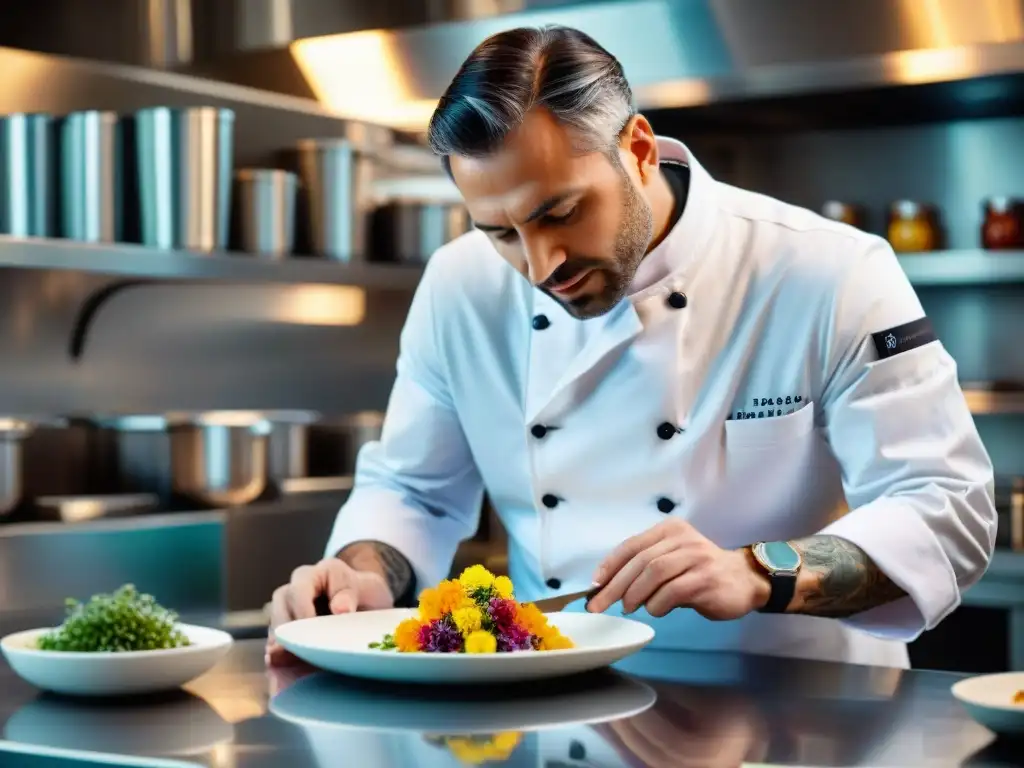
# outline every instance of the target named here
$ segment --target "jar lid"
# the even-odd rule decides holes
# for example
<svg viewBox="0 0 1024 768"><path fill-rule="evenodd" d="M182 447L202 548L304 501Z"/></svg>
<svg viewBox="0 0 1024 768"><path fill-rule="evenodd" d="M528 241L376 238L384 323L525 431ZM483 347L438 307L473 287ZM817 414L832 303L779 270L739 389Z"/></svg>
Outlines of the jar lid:
<svg viewBox="0 0 1024 768"><path fill-rule="evenodd" d="M895 214L903 218L912 218L921 215L925 207L925 204L912 200L897 200L891 204L891 211Z"/></svg>
<svg viewBox="0 0 1024 768"><path fill-rule="evenodd" d="M984 206L996 213L1002 214L1010 212L1013 207L1019 204L1019 199L1006 195L990 196L984 200Z"/></svg>
<svg viewBox="0 0 1024 768"><path fill-rule="evenodd" d="M829 200L824 203L822 209L822 214L826 217L832 219L837 219L842 217L849 212L853 212L855 207L853 204L835 200Z"/></svg>

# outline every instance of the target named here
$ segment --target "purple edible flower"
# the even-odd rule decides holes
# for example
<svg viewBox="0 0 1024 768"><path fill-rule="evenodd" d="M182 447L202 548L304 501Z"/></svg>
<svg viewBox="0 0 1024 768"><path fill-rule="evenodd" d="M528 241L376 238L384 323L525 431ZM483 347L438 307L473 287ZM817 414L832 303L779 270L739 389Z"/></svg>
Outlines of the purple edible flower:
<svg viewBox="0 0 1024 768"><path fill-rule="evenodd" d="M501 628L497 637L497 650L500 652L507 652L533 649L532 637L524 628L517 624L512 623Z"/></svg>
<svg viewBox="0 0 1024 768"><path fill-rule="evenodd" d="M438 620L432 623L430 632L424 650L430 652L448 653L462 651L463 639L457 628L442 620Z"/></svg>

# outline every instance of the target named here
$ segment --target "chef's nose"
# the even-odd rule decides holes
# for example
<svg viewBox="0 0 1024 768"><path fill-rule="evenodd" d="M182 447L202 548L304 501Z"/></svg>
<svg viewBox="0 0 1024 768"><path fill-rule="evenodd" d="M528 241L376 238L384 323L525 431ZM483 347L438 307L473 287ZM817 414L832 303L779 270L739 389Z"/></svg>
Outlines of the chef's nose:
<svg viewBox="0 0 1024 768"><path fill-rule="evenodd" d="M562 247L539 238L536 242L527 243L526 258L529 278L532 284L539 285L546 281L567 259L567 251Z"/></svg>

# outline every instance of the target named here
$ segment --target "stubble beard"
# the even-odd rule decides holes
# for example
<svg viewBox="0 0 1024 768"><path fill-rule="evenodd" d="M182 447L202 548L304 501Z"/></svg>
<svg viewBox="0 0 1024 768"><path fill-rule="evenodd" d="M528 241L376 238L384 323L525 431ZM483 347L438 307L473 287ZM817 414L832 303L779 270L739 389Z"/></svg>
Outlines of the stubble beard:
<svg viewBox="0 0 1024 768"><path fill-rule="evenodd" d="M605 285L599 293L584 296L569 302L558 300L570 315L581 320L597 318L609 312L624 299L652 240L654 228L653 213L649 205L636 189L623 168L616 162L621 172L623 197L622 222L615 245L613 265L600 267L605 279Z"/></svg>

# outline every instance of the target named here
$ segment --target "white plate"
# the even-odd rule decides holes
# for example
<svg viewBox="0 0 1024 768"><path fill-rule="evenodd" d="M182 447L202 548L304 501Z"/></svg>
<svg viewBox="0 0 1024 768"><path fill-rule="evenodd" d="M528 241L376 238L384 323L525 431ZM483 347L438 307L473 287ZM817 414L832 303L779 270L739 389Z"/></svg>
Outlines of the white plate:
<svg viewBox="0 0 1024 768"><path fill-rule="evenodd" d="M160 692L177 688L205 673L225 655L233 644L233 638L224 631L180 623L177 627L190 639L192 645L180 648L144 651L91 653L83 652L42 651L35 647L37 638L51 629L45 628L30 630L9 635L0 640L0 650L15 673L31 684L41 689L68 695L109 696Z"/></svg>
<svg viewBox="0 0 1024 768"><path fill-rule="evenodd" d="M394 687L348 680L320 672L301 679L270 700L269 707L272 714L296 725L389 732L407 732L485 734L503 731L529 731L629 718L649 709L658 699L655 690L641 681L611 671L600 671L589 677L538 689L536 682L526 686L505 686L493 689L473 687L469 691L485 691L481 696L467 693L467 689L444 688L433 694L409 696L407 691L396 692Z"/></svg>
<svg viewBox="0 0 1024 768"><path fill-rule="evenodd" d="M368 648L370 642L380 641L385 634L392 633L401 621L416 615L415 609L388 609L309 618L283 624L274 631L277 641L291 653L315 667L340 674L397 682L468 684L529 680L568 675L605 667L643 648L654 638L654 630L646 624L605 614L563 613L548 614L547 620L573 641L576 647L564 650L483 654L402 653Z"/></svg>
<svg viewBox="0 0 1024 768"><path fill-rule="evenodd" d="M960 701L974 720L998 734L1024 734L1024 704L1012 704L1014 693L1024 689L1024 672L1009 672L976 676L960 680L951 687L952 695Z"/></svg>

